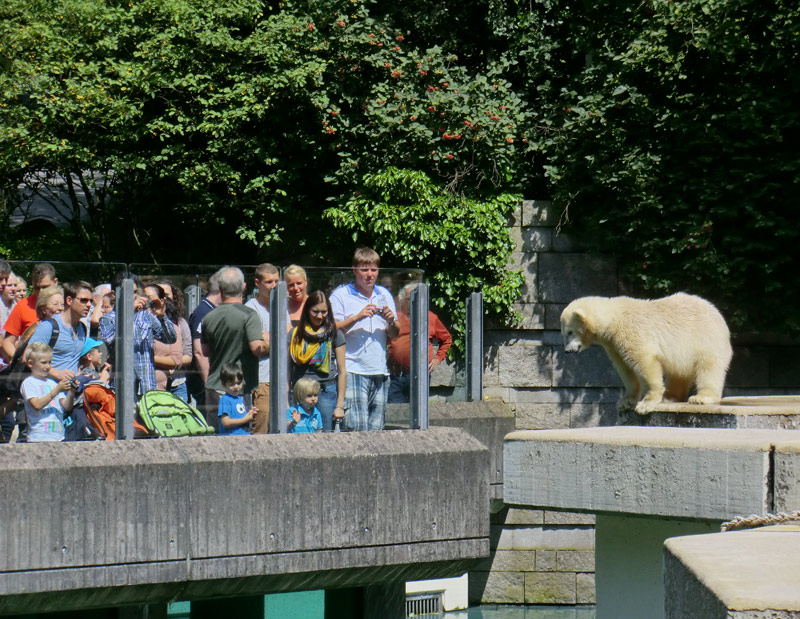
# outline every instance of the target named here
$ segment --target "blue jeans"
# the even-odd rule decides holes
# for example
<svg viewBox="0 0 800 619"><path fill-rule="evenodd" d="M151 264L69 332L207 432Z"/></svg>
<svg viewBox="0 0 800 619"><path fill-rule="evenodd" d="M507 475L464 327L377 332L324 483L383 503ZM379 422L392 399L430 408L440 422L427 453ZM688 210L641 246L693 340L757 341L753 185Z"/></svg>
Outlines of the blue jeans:
<svg viewBox="0 0 800 619"><path fill-rule="evenodd" d="M15 411L9 411L0 418L0 435L1 433L0 442L6 443L10 441L16 422Z"/></svg>
<svg viewBox="0 0 800 619"><path fill-rule="evenodd" d="M404 374L396 376L392 376L391 379L388 392L388 403L410 403L410 374Z"/></svg>
<svg viewBox="0 0 800 619"><path fill-rule="evenodd" d="M323 423L323 432L333 432L333 415L337 400L337 391L336 380L320 383L321 387L317 407L321 414Z"/></svg>
<svg viewBox="0 0 800 619"><path fill-rule="evenodd" d="M171 386L170 391L175 395L185 402L189 402L188 396L188 392L186 382L179 383L181 384Z"/></svg>
<svg viewBox="0 0 800 619"><path fill-rule="evenodd" d="M385 411L388 391L389 377L384 375L360 375L347 372L347 384L346 399L348 406L344 421L345 429L355 431L378 430L384 429L385 421Z"/></svg>

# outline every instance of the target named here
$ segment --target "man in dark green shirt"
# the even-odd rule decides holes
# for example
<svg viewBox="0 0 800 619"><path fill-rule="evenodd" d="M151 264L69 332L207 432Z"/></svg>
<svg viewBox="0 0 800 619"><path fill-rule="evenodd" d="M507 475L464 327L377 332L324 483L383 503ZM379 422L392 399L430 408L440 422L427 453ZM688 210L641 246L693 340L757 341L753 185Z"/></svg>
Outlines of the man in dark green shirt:
<svg viewBox="0 0 800 619"><path fill-rule="evenodd" d="M218 405L220 396L224 391L220 378L220 368L227 363L237 363L242 367L244 382L244 391L248 399L251 391L258 387L258 360L269 353L269 335L262 330L261 322L256 312L242 304L245 290L244 275L239 268L225 266L218 272L221 298L220 305L207 314L201 323L200 336L203 353L209 358L209 375L206 384L206 393L205 416L208 424L219 430ZM248 409L252 403L246 402Z"/></svg>

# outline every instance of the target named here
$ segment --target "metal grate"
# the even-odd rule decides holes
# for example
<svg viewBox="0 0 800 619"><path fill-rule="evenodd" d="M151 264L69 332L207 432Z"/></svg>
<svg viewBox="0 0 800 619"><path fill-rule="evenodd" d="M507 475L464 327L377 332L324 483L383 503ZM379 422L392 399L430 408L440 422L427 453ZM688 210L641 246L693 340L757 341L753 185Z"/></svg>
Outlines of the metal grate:
<svg viewBox="0 0 800 619"><path fill-rule="evenodd" d="M434 592L411 595L406 598L406 618L427 617L437 617L443 614L443 606L442 602L443 596L443 591Z"/></svg>

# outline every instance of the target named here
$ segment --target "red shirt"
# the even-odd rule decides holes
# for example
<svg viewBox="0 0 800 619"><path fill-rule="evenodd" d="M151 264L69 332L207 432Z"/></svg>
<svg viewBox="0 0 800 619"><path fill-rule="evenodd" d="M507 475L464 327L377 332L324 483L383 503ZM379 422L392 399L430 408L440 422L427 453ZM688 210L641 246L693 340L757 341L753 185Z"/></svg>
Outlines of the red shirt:
<svg viewBox="0 0 800 619"><path fill-rule="evenodd" d="M408 316L398 311L396 324L399 331L398 336L389 342L388 351L388 361L390 370L394 375L409 371L410 365L410 321ZM433 312L428 311L428 329L429 337L428 358L430 362L434 357L432 341L437 339L440 343L435 356L443 362L452 343L452 337L441 321Z"/></svg>
<svg viewBox="0 0 800 619"><path fill-rule="evenodd" d="M3 327L7 335L21 336L29 326L38 322L38 318L35 307L38 296L38 292L23 299L16 304Z"/></svg>

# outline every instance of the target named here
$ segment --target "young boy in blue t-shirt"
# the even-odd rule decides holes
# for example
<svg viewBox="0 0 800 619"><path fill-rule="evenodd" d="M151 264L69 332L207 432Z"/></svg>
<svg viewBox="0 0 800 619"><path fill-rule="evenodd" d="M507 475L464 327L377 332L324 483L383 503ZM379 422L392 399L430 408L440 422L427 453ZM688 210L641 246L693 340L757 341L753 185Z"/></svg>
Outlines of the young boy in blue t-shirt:
<svg viewBox="0 0 800 619"><path fill-rule="evenodd" d="M249 435L251 431L251 423L255 415L255 408L248 411L241 394L243 387L243 372L239 364L224 364L220 369L220 380L226 393L219 397L218 414L220 421L220 435Z"/></svg>

